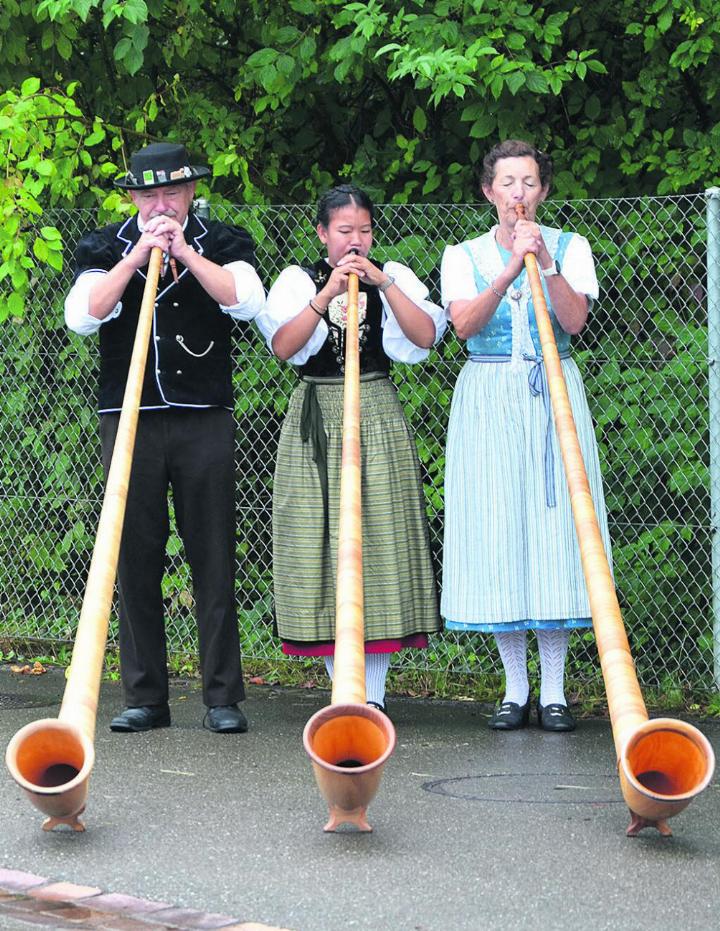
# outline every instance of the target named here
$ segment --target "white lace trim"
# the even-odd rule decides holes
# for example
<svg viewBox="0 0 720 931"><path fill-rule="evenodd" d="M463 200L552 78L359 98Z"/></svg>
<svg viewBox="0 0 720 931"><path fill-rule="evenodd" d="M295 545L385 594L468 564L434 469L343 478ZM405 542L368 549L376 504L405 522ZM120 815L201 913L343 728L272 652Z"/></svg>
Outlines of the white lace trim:
<svg viewBox="0 0 720 931"><path fill-rule="evenodd" d="M536 352L530 332L528 310L531 293L527 275L524 275L521 287L517 288L512 283L507 291L505 298L510 305L511 312L512 346L510 367L514 372L523 369L523 355L534 356ZM467 243L474 262L483 279L490 284L504 269L504 263L495 237L499 226L495 225L485 234ZM554 261L562 230L553 228L541 227L543 238L548 251Z"/></svg>

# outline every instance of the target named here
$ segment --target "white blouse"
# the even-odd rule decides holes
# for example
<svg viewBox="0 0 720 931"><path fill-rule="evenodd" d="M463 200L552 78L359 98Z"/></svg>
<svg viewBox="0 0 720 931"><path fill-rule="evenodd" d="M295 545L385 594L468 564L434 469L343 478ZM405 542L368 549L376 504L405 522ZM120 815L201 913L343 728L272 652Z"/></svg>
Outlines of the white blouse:
<svg viewBox="0 0 720 931"><path fill-rule="evenodd" d="M264 309L254 319L272 352L272 339L279 328L299 314L317 294L315 283L301 267L294 265L283 270L270 289ZM408 267L390 260L382 267L385 274L392 276L401 291L432 318L435 328L435 344L439 341L445 330L447 322L444 310L436 304L428 300L429 290ZM394 361L405 363L417 363L428 357L429 349L418 347L406 337L397 321L385 294L380 292L383 309L382 325L383 329L382 340L383 349L387 356ZM319 319L316 328L307 343L287 361L300 367L320 351L328 336L328 328L325 320Z"/></svg>
<svg viewBox="0 0 720 931"><path fill-rule="evenodd" d="M447 308L453 300L466 300L474 298L478 293L475 281L472 261L462 245L452 245L445 248L441 265L441 286L443 307ZM591 249L588 240L579 234L574 234L568 244L562 264L562 275L573 290L593 300L597 299L599 291ZM467 242L471 247L476 240ZM490 232L498 229L496 225Z"/></svg>

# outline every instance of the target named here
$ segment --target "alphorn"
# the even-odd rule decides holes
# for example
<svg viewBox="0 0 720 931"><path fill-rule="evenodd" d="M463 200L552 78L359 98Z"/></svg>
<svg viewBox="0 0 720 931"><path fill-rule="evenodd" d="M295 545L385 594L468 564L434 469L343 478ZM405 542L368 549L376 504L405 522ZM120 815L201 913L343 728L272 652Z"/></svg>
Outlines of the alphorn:
<svg viewBox="0 0 720 931"><path fill-rule="evenodd" d="M6 750L6 763L10 773L35 806L48 816L43 825L43 830L50 830L59 824L66 824L76 831L86 830L79 816L85 809L89 778L94 762L94 739L100 684L130 476L144 375L152 324L155 299L163 255L160 248L154 247L151 254L115 443L64 694L57 719L42 719L26 725L13 736Z"/></svg>
<svg viewBox="0 0 720 931"><path fill-rule="evenodd" d="M323 830L334 832L342 823L353 824L360 832L372 831L366 816L367 806L377 792L385 762L394 750L396 739L393 725L385 714L366 704L363 591L361 479L358 276L351 273L348 278L342 447L338 539L334 672L330 705L314 714L306 724L303 735L304 747L311 759L317 784L329 807L329 819Z"/></svg>
<svg viewBox="0 0 720 931"><path fill-rule="evenodd" d="M607 556L604 549L564 377L535 255L527 252L524 260L531 291L558 441L561 451L590 606L593 625L606 691L622 793L632 817L626 835L635 836L645 827L655 827L663 835L672 835L667 819L683 810L709 783L714 772L715 758L710 742L698 729L686 722L668 718L649 719L638 681ZM516 205L517 218L525 218L523 205Z"/></svg>

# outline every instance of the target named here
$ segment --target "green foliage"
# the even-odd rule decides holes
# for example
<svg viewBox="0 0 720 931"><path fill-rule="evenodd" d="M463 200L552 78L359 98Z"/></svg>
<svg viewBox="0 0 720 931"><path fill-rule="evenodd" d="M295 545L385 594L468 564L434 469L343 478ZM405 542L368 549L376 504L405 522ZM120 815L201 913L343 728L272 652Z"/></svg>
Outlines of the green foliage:
<svg viewBox="0 0 720 931"><path fill-rule="evenodd" d="M0 323L10 317L22 317L31 284L40 276L50 276L63 270L63 241L59 230L47 222L48 211L63 205L96 201L102 194L95 184L100 176L115 173L115 166L102 156L99 163L94 161L92 151L107 138L101 118L85 119L74 98L78 85L72 84L64 91L53 88L42 89L39 78L27 77L17 91L9 90L0 95L0 163L4 177L0 191Z"/></svg>
<svg viewBox="0 0 720 931"><path fill-rule="evenodd" d="M579 6L562 0L540 6L521 0L371 0L367 2L296 0L285 4L248 0L239 12L232 0L186 0L180 5L154 0L12 0L0 9L0 86L17 89L24 79L40 80L34 94L51 94L50 88L72 86L79 149L93 147L77 168L92 182L97 161L116 162L114 144L122 149L122 158L144 141L171 136L184 139L212 163L219 193L249 203L311 200L334 179L352 176L381 200L401 202L420 199L462 203L477 199L475 172L485 150L500 136L530 137L556 156L560 197L680 190L720 178L718 135L718 15L711 0L655 0L643 7L625 0ZM102 140L97 126L113 129Z"/></svg>
<svg viewBox="0 0 720 931"><path fill-rule="evenodd" d="M341 2L248 0L240 19L231 0L186 0L181 5L154 0L11 0L0 8L0 104L0 320L22 316L32 278L61 269L64 245L56 229L41 218L43 211L64 204L101 208L101 218L123 209L123 197L108 185L135 148L156 138L184 139L213 167L215 193L233 203L307 202L336 180L353 177L379 201L473 202L478 199L477 170L486 149L500 137L519 136L533 139L557 158L556 186L559 197L674 191L720 182L718 16L711 0L656 0L641 10L627 0L578 8L564 0L540 7L521 1L462 0Z"/></svg>

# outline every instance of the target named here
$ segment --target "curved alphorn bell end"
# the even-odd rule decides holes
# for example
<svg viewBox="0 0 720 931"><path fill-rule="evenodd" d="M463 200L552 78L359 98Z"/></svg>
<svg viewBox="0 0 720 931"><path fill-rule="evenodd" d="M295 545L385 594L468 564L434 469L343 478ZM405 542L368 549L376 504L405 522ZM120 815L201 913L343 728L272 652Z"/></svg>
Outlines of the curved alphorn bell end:
<svg viewBox="0 0 720 931"><path fill-rule="evenodd" d="M618 765L622 793L631 813L631 822L626 832L628 836L635 836L646 827L654 827L664 836L672 836L666 820L684 810L695 797L707 787L714 773L715 759L712 747L706 737L695 727L687 722L669 718L658 718L643 722L630 734L623 747Z"/></svg>
<svg viewBox="0 0 720 931"><path fill-rule="evenodd" d="M88 792L88 783L95 756L93 742L82 730L70 722L57 719L42 719L26 725L15 734L8 745L6 753L6 764L10 774L27 795L34 806L48 816L42 828L47 831L60 824L66 824L77 832L85 829L78 817L84 810Z"/></svg>
<svg viewBox="0 0 720 931"><path fill-rule="evenodd" d="M385 763L394 750L396 739L394 725L384 713L367 704L330 704L312 716L306 724L303 735L303 744L311 760L318 788L328 805L329 819L324 828L324 832L334 832L341 824L353 824L361 833L373 830L366 819L366 808L377 792Z"/></svg>

